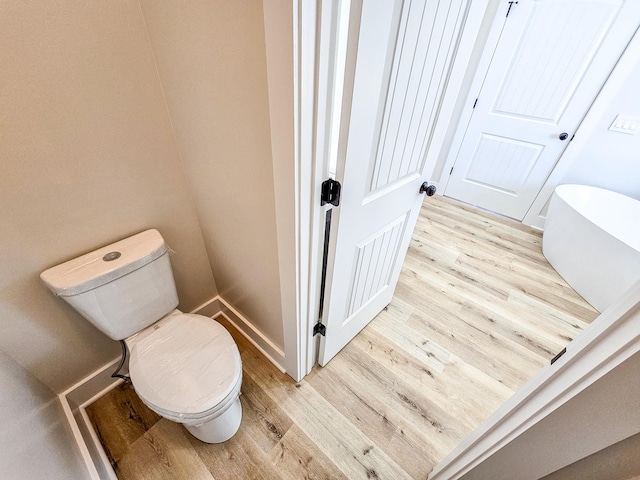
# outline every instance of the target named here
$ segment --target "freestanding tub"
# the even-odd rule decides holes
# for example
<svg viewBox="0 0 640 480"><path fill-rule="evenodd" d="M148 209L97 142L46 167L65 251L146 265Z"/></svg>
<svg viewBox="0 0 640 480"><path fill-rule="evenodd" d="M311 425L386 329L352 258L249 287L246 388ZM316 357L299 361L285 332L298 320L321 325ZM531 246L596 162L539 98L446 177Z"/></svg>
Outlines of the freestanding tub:
<svg viewBox="0 0 640 480"><path fill-rule="evenodd" d="M640 278L640 202L627 196L600 188L578 185L560 185L555 189L550 202L543 235L543 254L558 273L588 302L600 312L604 311Z"/></svg>

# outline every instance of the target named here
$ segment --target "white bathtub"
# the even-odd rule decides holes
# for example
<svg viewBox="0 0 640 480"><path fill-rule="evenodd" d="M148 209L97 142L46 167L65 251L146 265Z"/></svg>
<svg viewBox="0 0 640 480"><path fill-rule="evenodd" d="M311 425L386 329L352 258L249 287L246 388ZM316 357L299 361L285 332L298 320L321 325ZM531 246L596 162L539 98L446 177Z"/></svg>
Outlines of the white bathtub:
<svg viewBox="0 0 640 480"><path fill-rule="evenodd" d="M640 278L640 202L624 195L599 188L579 185L561 185L556 188L550 203L543 233L543 253L555 270L588 302L600 312L604 311Z"/></svg>

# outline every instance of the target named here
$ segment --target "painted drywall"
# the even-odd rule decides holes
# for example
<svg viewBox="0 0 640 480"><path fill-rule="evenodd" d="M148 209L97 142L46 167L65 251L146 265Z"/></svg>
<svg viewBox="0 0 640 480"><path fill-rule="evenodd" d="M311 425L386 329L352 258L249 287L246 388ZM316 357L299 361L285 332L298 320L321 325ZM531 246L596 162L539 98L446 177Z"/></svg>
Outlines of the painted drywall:
<svg viewBox="0 0 640 480"><path fill-rule="evenodd" d="M189 310L217 294L192 198L189 192L138 1L91 1L25 2L12 0L0 2L0 157L3 163L0 178L0 248L4 257L0 271L0 348L55 392L61 391L119 355L119 345L100 333L61 300L54 297L39 280L39 273L49 267L106 244L153 226L159 230L176 253L171 256L183 310Z"/></svg>
<svg viewBox="0 0 640 480"><path fill-rule="evenodd" d="M592 480L627 480L640 475L640 433L632 436L553 473L540 480L565 480L569 479Z"/></svg>
<svg viewBox="0 0 640 480"><path fill-rule="evenodd" d="M640 367L640 353L636 353L534 426L488 458L461 478L465 480L487 479L498 480L522 480L540 478L640 432L640 378L638 374Z"/></svg>
<svg viewBox="0 0 640 480"><path fill-rule="evenodd" d="M640 200L640 129L636 135L613 132L608 130L618 114L629 114L640 118L640 95L637 90L640 83L640 63L637 63L604 113L595 129L591 132L588 140L584 145L568 172L564 176L560 183L575 183L596 186L619 192Z"/></svg>
<svg viewBox="0 0 640 480"><path fill-rule="evenodd" d="M283 330L283 342L285 357L282 365L297 382L307 373L306 368L299 364L298 339L299 331L305 327L298 323L297 310L303 311L306 305L304 300L298 300L298 278L304 278L307 266L297 266L294 260L296 249L303 243L296 234L297 213L306 208L306 204L296 206L296 175L302 178L304 174L297 171L295 151L295 115L294 94L297 73L294 68L296 26L294 22L294 3L277 0L263 0L263 5L267 69L271 143L275 195L277 236ZM304 252L298 251L299 258L305 258ZM300 268L299 277L296 268Z"/></svg>
<svg viewBox="0 0 640 480"><path fill-rule="evenodd" d="M0 469L2 478L8 480L35 479L39 478L68 480L88 478L88 473L69 427L57 396L5 353L0 350L0 383L2 390L0 398Z"/></svg>
<svg viewBox="0 0 640 480"><path fill-rule="evenodd" d="M229 1L225 0L161 1L140 0L160 76L190 186L194 195L207 250L220 295L276 345L283 348L283 335L276 224L273 167L270 138L270 125L262 2L254 0Z"/></svg>

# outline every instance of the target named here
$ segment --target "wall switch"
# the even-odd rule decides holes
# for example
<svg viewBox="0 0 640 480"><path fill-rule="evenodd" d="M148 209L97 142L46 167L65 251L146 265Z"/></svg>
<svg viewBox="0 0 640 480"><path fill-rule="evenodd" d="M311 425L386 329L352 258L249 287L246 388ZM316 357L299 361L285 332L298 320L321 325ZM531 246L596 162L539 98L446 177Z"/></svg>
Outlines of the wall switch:
<svg viewBox="0 0 640 480"><path fill-rule="evenodd" d="M610 131L619 132L633 135L640 133L640 117L624 114L618 114L609 128Z"/></svg>

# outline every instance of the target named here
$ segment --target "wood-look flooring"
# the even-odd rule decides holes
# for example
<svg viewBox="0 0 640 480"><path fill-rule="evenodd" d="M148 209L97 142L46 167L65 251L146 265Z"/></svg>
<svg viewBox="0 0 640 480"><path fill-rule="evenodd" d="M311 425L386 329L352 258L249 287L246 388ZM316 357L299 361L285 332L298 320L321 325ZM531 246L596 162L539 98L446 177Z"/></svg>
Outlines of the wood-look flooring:
<svg viewBox="0 0 640 480"><path fill-rule="evenodd" d="M119 479L298 479L307 478L382 479L425 478L436 464L597 316L597 312L578 296L547 263L541 252L541 234L514 221L489 214L442 197L432 197L425 200L393 302L324 368L317 367L299 384L280 372L226 322L240 349L243 363L242 403L244 416L239 432L225 444L207 445L190 436L182 426L160 418L143 405L130 387L123 385L96 401L87 410Z"/></svg>

